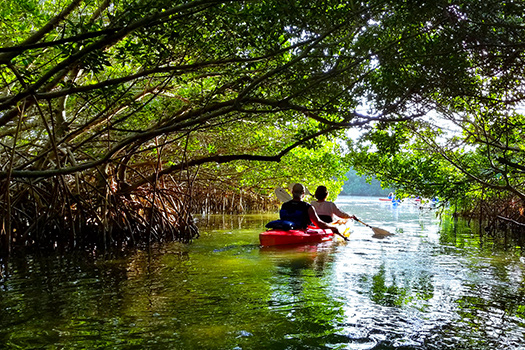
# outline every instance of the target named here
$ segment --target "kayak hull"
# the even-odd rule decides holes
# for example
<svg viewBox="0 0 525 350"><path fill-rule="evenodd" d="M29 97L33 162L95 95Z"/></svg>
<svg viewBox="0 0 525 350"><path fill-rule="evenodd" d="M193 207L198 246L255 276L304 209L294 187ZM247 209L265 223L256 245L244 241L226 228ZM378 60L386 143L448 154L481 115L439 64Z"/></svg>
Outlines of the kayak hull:
<svg viewBox="0 0 525 350"><path fill-rule="evenodd" d="M271 230L263 232L259 236L261 246L287 245L296 244L303 244L318 243L331 240L335 234L329 229L325 229L311 228L304 230Z"/></svg>

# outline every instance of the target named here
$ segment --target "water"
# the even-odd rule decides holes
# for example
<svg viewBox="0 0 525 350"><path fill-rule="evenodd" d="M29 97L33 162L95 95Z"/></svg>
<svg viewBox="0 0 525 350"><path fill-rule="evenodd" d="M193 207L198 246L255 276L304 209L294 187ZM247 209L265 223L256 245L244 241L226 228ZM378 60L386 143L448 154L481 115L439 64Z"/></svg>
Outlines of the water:
<svg viewBox="0 0 525 350"><path fill-rule="evenodd" d="M258 247L258 234L267 222L276 218L276 214L237 216L213 216L200 218L202 237L190 245L171 243L145 250L98 255L85 253L36 255L10 260L0 284L0 349L409 349L525 349L525 269L521 249L510 241L481 238L462 223L440 222L433 210L420 210L414 205L403 204L395 207L376 198L360 197L340 197L337 202L342 209L357 216L367 224L385 229L396 235L382 239L372 238L372 230L356 222L349 243L338 241L298 247L262 248Z"/></svg>

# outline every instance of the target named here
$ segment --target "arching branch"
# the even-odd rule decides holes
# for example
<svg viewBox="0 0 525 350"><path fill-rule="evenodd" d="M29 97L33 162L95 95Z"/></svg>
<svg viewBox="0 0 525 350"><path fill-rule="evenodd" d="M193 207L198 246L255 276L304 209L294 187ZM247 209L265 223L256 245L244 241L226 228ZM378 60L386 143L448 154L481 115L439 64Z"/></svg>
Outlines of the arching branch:
<svg viewBox="0 0 525 350"><path fill-rule="evenodd" d="M216 155L179 163L171 166L162 170L158 173L158 177L192 167L208 163L216 163L218 164L227 163L240 160L259 161L274 162L280 162L283 157L291 151L307 142L320 136L331 132L337 129L332 127L321 130L316 133L307 136L285 148L275 155L261 155L247 154L225 155ZM157 179L157 174L154 174L126 188L126 192L132 191L148 183L151 183Z"/></svg>
<svg viewBox="0 0 525 350"><path fill-rule="evenodd" d="M73 10L79 6L82 0L73 0L62 12L53 18L45 25L39 30L21 43L19 47L29 47L33 45L43 38L47 34L69 15ZM18 51L8 51L0 55L0 64L7 64L13 58L17 56L21 52L17 50Z"/></svg>

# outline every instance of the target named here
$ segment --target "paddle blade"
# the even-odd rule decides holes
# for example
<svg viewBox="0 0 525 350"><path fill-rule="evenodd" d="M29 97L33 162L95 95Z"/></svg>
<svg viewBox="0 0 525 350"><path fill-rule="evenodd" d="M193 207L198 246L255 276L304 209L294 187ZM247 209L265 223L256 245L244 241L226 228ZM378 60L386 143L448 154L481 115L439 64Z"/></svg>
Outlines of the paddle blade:
<svg viewBox="0 0 525 350"><path fill-rule="evenodd" d="M383 229L376 227L372 227L372 229L374 233L374 235L379 236L388 236L393 235L393 234Z"/></svg>
<svg viewBox="0 0 525 350"><path fill-rule="evenodd" d="M309 191L307 187L305 187L305 194L309 196L313 196L310 191Z"/></svg>
<svg viewBox="0 0 525 350"><path fill-rule="evenodd" d="M274 191L275 194L278 200L282 202L286 202L291 200L292 198L290 194L283 188L276 188Z"/></svg>

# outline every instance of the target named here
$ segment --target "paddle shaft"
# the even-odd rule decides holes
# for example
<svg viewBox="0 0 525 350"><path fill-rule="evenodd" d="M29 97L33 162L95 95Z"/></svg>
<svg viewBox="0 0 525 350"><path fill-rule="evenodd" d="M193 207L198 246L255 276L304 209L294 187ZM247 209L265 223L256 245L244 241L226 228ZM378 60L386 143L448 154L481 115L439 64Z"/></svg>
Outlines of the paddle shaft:
<svg viewBox="0 0 525 350"><path fill-rule="evenodd" d="M342 234L338 232L336 234L340 236L340 237L344 239L344 241L349 241L349 239ZM332 231L333 233L333 230Z"/></svg>
<svg viewBox="0 0 525 350"><path fill-rule="evenodd" d="M354 216L354 219L360 223L373 230L374 234L377 235L381 236L392 235L391 233L383 229L375 227L373 227L365 223L358 219Z"/></svg>
<svg viewBox="0 0 525 350"><path fill-rule="evenodd" d="M373 227L367 224L360 220L356 217L354 215L354 219L360 223L366 226L366 227L373 228Z"/></svg>

